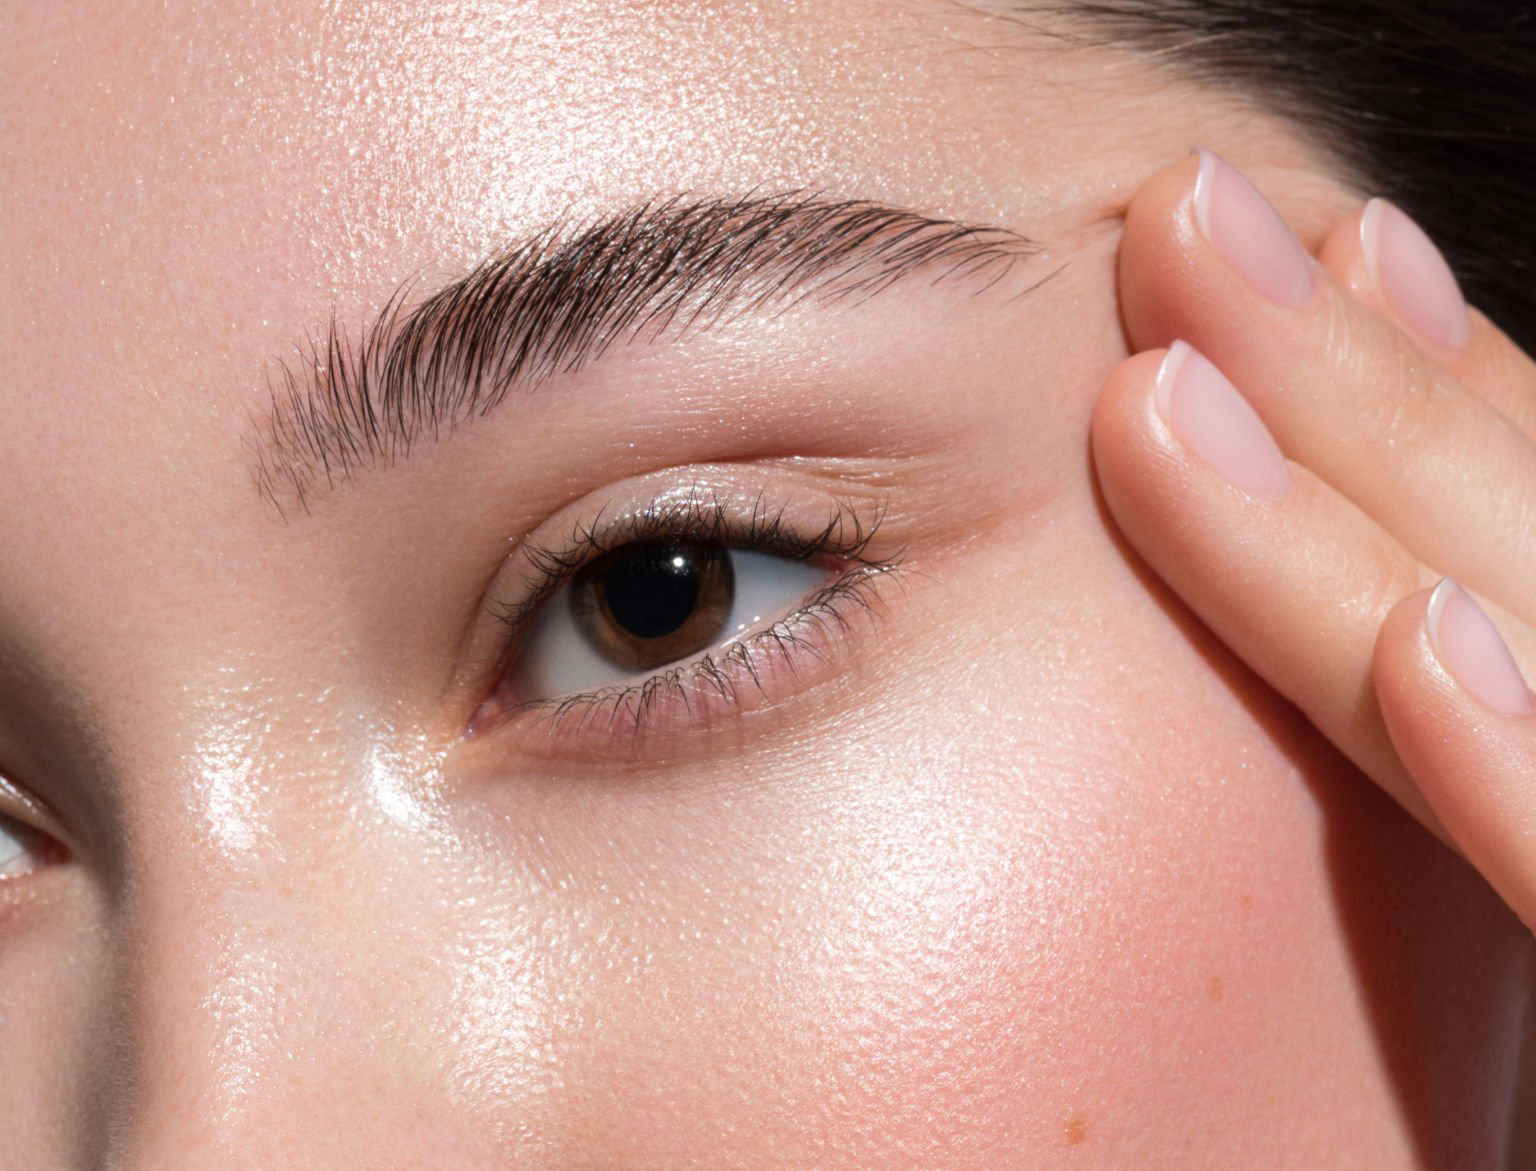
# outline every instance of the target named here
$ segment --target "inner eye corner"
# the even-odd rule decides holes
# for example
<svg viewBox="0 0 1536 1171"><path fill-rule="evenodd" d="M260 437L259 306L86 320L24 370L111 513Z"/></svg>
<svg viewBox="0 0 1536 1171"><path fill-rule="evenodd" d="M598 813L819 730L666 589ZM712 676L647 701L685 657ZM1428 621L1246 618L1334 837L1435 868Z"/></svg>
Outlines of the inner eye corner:
<svg viewBox="0 0 1536 1171"><path fill-rule="evenodd" d="M70 862L72 855L69 847L54 834L10 815L0 813L0 887L25 879L44 869ZM33 860L29 865L24 860L30 855Z"/></svg>

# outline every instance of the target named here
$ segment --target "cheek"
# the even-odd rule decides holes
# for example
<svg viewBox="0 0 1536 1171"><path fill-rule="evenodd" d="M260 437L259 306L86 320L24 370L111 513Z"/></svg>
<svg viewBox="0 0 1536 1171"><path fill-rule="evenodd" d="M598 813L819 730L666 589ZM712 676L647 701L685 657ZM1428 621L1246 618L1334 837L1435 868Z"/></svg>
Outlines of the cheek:
<svg viewBox="0 0 1536 1171"><path fill-rule="evenodd" d="M1433 1051L1443 1072L1409 1087L1429 1103L1451 1085L1489 1076L1486 1043L1513 1001L1520 944L1473 880L1199 629L1188 626L1105 542L1086 539L1033 564L1028 612L992 629L1014 569L1005 549L956 623L943 660L896 682L835 741L786 745L768 765L695 779L655 797L584 799L561 814L594 849L567 857L571 954L582 957L561 979L577 1011L557 1040L569 1077L560 1112L594 1165L683 1166L691 1160L771 1166L1004 1166L1028 1149L1034 1167L1091 1156L1104 1167L1241 1142L1303 1140L1328 1150L1392 1150L1403 1079L1383 1045L1406 1067ZM1365 920L1409 911L1427 922L1421 935L1373 931ZM1425 973L1426 996L1403 995L1398 966Z"/></svg>

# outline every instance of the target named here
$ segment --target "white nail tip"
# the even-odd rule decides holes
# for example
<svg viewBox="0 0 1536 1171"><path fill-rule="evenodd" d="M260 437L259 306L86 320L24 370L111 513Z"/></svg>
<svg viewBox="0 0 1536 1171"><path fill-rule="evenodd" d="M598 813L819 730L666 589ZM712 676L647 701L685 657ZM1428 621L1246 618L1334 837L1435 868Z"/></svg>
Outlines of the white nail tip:
<svg viewBox="0 0 1536 1171"><path fill-rule="evenodd" d="M1444 576L1436 586L1431 595L1426 610L1426 624L1432 648L1439 659L1445 662L1445 654L1439 640L1440 619L1446 602L1458 585L1451 576Z"/></svg>

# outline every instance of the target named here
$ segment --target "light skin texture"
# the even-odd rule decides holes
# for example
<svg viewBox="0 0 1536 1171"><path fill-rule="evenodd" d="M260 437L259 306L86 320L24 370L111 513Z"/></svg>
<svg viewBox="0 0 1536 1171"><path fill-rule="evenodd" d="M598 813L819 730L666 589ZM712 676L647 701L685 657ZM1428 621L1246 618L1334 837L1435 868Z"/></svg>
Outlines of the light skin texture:
<svg viewBox="0 0 1536 1171"><path fill-rule="evenodd" d="M1305 377L1344 360L1387 418L1401 339L1373 302L1346 241L1365 196L1295 131L1113 51L1069 48L966 5L602 3L392 8L35 6L10 15L0 43L0 525L0 772L16 787L0 810L68 846L0 884L0 1141L7 1164L37 1168L615 1168L1488 1167L1504 1158L1532 960L1531 936L1469 858L1514 902L1508 866L1445 786L1476 748L1418 774L1327 679L1376 680L1392 718L1430 693L1413 657L1425 582L1285 612L1281 634L1351 610L1334 658L1266 659L1257 631L1307 565L1268 553L1272 593L1217 590L1241 507L1155 424L1151 382L1164 346L1185 337L1245 390L1265 384L1264 311L1188 233L1198 142L1244 167L1343 286L1344 333L1309 319L1286 344L1318 343ZM1038 248L992 287L911 278L869 300L746 312L685 336L626 345L473 423L280 514L251 474L269 372L335 317L356 332L409 277L431 290L553 221L585 223L655 197L809 190L1015 230ZM902 556L871 608L792 671L780 663L745 713L691 726L676 712L639 746L592 720L553 740L535 712L465 736L483 695L475 669L507 634L488 607L518 601L522 541L569 535L573 519L700 483L818 528L837 501L885 516L870 556ZM1515 410L1530 376L1480 320L1465 353L1422 355L1472 395ZM1375 521L1464 540L1435 563L1493 604L1514 589L1476 555L1506 534L1417 514ZM1308 398L1254 404L1297 466L1321 457Z"/></svg>

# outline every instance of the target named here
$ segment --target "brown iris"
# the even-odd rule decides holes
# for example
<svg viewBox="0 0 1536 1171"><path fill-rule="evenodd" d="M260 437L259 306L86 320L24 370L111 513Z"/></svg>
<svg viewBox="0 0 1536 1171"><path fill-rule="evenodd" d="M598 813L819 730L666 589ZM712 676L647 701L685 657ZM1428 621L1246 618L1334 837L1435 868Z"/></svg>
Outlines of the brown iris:
<svg viewBox="0 0 1536 1171"><path fill-rule="evenodd" d="M633 671L650 671L703 650L720 639L734 602L734 576L728 553L720 545L670 541L635 543L609 552L583 568L572 583L571 604L577 625L592 646L614 666Z"/></svg>

